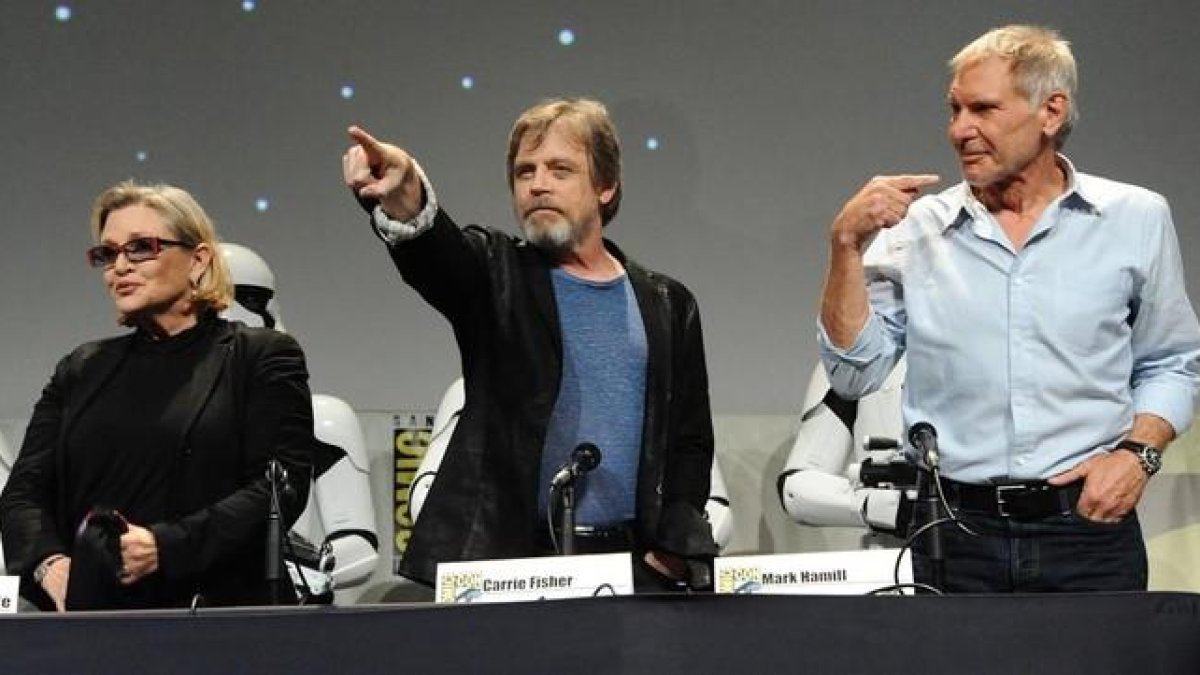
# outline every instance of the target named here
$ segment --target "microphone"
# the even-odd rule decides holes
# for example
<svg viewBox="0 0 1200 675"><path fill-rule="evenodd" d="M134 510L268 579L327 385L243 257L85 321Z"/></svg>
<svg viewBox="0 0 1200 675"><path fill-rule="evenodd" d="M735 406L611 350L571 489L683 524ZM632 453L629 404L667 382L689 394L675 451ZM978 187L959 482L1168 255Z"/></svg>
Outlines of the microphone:
<svg viewBox="0 0 1200 675"><path fill-rule="evenodd" d="M930 470L936 470L939 466L939 454L936 429L931 423L920 421L911 426L908 433L909 439L913 446L921 452L925 463Z"/></svg>
<svg viewBox="0 0 1200 675"><path fill-rule="evenodd" d="M582 442L572 451L571 460L560 468L551 481L550 490L558 490L572 483L581 475L596 468L601 463L601 452L597 446L589 442Z"/></svg>
<svg viewBox="0 0 1200 675"><path fill-rule="evenodd" d="M290 481L288 472L281 462L276 459L270 459L265 474L268 484L273 486L283 498L289 501L295 497L295 490Z"/></svg>

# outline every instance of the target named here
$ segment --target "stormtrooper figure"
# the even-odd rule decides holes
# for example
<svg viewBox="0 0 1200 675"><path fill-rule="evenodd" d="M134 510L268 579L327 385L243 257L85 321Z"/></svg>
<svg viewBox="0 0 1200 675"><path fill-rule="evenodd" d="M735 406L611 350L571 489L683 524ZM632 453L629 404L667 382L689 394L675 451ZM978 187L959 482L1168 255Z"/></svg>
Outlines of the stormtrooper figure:
<svg viewBox="0 0 1200 675"><path fill-rule="evenodd" d="M887 473L890 467L897 473L912 469L898 449L904 428L901 413L901 387L905 372L905 362L901 361L878 391L858 401L847 401L833 393L822 367L818 365L811 377L796 438L784 469L777 482L782 506L795 521L806 525L828 527L868 527L871 531L905 535L910 510L907 503L914 496L887 478L874 487L863 483L864 465ZM878 450L867 450L868 440L870 445L885 446Z"/></svg>
<svg viewBox="0 0 1200 675"><path fill-rule="evenodd" d="M460 378L452 383L444 394L435 414L430 441L410 489L409 504L411 522L416 522L445 454L465 400L464 380ZM733 537L733 519L726 486L718 464L714 458L711 476L710 496L706 505L706 516L712 528L713 537L719 549L723 550Z"/></svg>
<svg viewBox="0 0 1200 675"><path fill-rule="evenodd" d="M336 596L334 592L363 584L374 572L378 555L378 539L370 488L368 455L362 431L354 411L342 400L331 396L316 394L312 396L315 435L320 443L314 461L315 483L310 491L309 502L289 534L285 558L294 583L302 596L326 602ZM231 242L220 245L235 286L235 302L223 314L224 318L240 321L251 326L264 326L285 332L275 294L275 277L266 262L251 249Z"/></svg>

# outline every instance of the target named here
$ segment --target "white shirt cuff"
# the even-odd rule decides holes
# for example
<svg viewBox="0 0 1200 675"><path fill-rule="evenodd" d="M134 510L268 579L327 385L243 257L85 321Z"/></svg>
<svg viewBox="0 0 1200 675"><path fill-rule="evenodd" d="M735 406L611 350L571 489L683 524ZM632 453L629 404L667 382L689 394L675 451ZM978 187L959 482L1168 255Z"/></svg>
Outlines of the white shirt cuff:
<svg viewBox="0 0 1200 675"><path fill-rule="evenodd" d="M387 215L380 204L376 205L371 213L371 222L378 236L389 245L396 245L410 240L417 237L432 227L438 210L436 195L422 168L413 159L413 167L422 183L426 203L422 210L409 221L400 221L394 220Z"/></svg>

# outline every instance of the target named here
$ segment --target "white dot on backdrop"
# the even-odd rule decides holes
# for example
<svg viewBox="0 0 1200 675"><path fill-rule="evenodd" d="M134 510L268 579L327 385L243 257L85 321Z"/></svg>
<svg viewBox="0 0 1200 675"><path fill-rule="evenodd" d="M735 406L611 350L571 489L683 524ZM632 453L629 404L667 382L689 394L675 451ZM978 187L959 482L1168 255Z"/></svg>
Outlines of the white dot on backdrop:
<svg viewBox="0 0 1200 675"><path fill-rule="evenodd" d="M566 46L572 45L575 40L575 33L570 29L561 29L558 35L558 40L561 45Z"/></svg>
<svg viewBox="0 0 1200 675"><path fill-rule="evenodd" d="M72 10L70 6L64 5L60 5L55 8L55 18L60 22L66 22L70 20L72 16Z"/></svg>
<svg viewBox="0 0 1200 675"><path fill-rule="evenodd" d="M653 151L659 149L660 143L657 137L648 137L646 140L645 145L647 149Z"/></svg>
<svg viewBox="0 0 1200 675"><path fill-rule="evenodd" d="M258 198L255 203L255 207L258 212L266 212L270 207L270 203L268 199L264 198Z"/></svg>
<svg viewBox="0 0 1200 675"><path fill-rule="evenodd" d="M143 162L147 161L148 157L148 153L143 150L138 150L135 155L137 162Z"/></svg>
<svg viewBox="0 0 1200 675"><path fill-rule="evenodd" d="M461 78L461 87L466 90L470 90L474 87L475 81L473 77L468 75Z"/></svg>
<svg viewBox="0 0 1200 675"><path fill-rule="evenodd" d="M351 85L343 85L340 90L340 94L342 99L348 100L352 98L355 94L355 88Z"/></svg>
<svg viewBox="0 0 1200 675"><path fill-rule="evenodd" d="M256 8L256 2L253 0L243 0L242 5L242 9L246 12L253 12Z"/></svg>

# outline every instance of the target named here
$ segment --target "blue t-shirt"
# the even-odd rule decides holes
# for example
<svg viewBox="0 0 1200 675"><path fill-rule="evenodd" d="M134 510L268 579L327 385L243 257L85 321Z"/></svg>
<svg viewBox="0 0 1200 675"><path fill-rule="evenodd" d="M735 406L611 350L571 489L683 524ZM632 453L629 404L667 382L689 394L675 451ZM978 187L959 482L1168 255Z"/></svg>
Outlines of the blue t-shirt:
<svg viewBox="0 0 1200 675"><path fill-rule="evenodd" d="M541 513L545 515L550 481L557 470L569 461L573 450L582 442L594 443L601 451L601 463L576 483L576 521L577 525L605 526L633 520L635 513L637 476L641 450L648 350L645 331L635 294L626 274L605 283L579 279L556 267L551 273L562 333L563 363L558 396L549 422L542 459L539 499Z"/></svg>

